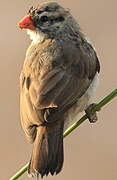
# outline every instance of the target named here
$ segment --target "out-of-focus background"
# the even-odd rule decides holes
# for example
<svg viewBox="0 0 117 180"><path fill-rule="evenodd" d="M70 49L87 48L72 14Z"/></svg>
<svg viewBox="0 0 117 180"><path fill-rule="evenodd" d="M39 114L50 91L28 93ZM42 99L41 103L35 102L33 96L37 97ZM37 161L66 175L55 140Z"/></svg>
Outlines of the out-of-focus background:
<svg viewBox="0 0 117 180"><path fill-rule="evenodd" d="M24 16L30 7L40 1L36 0L25 0L19 1L13 0L11 1L7 0L1 1L0 4L0 180L7 180L20 168L28 162L31 153L32 145L28 144L26 140L20 124L19 109L19 76L24 59L26 50L30 42L29 38L24 30L18 29L17 24L20 19ZM54 177L48 177L48 180L52 179L57 180L69 180L73 179L80 180L113 180L117 179L117 99L115 98L112 102L103 108L99 113L99 120L96 124L92 125L87 121L85 122L68 137L64 140L65 150L65 160L63 170L60 174ZM100 85L97 92L96 100L97 102L101 99L117 86L117 12L117 0L71 0L60 0L59 2L65 7L69 8L80 24L84 32L88 35L95 46L99 55L101 64ZM20 179L24 180L28 179L26 172Z"/></svg>

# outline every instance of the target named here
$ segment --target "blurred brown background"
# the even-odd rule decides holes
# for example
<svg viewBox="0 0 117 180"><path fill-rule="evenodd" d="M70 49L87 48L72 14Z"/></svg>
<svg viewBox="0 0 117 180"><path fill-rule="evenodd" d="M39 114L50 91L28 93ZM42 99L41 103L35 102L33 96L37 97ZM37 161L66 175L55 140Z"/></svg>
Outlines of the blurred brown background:
<svg viewBox="0 0 117 180"><path fill-rule="evenodd" d="M6 0L1 0L0 3L0 180L7 180L20 168L29 160L32 146L28 144L26 140L20 124L19 109L19 76L24 59L26 50L30 42L25 32L17 28L17 23L26 13L29 7L40 1L24 0L19 1L13 0L12 1ZM99 121L92 126L88 121L84 122L81 126L68 137L65 140L65 161L62 173L54 177L48 177L48 180L52 179L57 180L69 180L73 179L80 180L113 180L117 179L117 99L115 99L99 113ZM100 85L98 89L96 101L98 101L104 96L117 86L117 43L117 0L71 0L60 0L59 2L66 7L70 8L72 12L79 22L83 30L90 38L97 50L101 63L101 76ZM27 173L20 178L22 180L28 180Z"/></svg>

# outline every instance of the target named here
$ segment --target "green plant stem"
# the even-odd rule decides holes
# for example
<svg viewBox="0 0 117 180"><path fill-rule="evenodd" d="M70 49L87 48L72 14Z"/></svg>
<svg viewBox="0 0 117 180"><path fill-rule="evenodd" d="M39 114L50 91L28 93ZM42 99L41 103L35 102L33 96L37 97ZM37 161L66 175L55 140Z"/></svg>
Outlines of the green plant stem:
<svg viewBox="0 0 117 180"><path fill-rule="evenodd" d="M28 163L23 167L13 176L8 180L16 180L26 172L28 167L29 163Z"/></svg>
<svg viewBox="0 0 117 180"><path fill-rule="evenodd" d="M114 90L102 100L92 108L92 112L95 113L95 112L100 110L103 106L110 102L113 98L117 96L117 89ZM67 136L75 129L87 119L87 115L85 114L82 118L73 124L65 131L63 136L65 137ZM29 163L28 163L23 167L13 176L8 180L16 180L26 172L28 167Z"/></svg>

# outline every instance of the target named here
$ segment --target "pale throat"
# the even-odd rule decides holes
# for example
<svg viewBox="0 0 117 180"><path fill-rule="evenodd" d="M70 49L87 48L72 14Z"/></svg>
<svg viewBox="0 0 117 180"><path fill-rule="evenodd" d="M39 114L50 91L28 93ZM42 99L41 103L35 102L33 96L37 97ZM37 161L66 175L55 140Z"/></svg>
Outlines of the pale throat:
<svg viewBox="0 0 117 180"><path fill-rule="evenodd" d="M34 44L40 43L44 41L45 39L44 35L43 34L38 32L39 31L33 30L29 30L28 28L27 33L30 37L30 38Z"/></svg>

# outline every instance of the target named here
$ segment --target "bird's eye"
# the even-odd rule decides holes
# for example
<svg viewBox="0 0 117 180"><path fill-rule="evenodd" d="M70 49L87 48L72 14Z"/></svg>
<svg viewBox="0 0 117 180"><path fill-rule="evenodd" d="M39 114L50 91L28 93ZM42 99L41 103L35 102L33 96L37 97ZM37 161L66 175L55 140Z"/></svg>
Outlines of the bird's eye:
<svg viewBox="0 0 117 180"><path fill-rule="evenodd" d="M46 16L42 16L40 19L41 22L47 22L48 21L48 17Z"/></svg>

